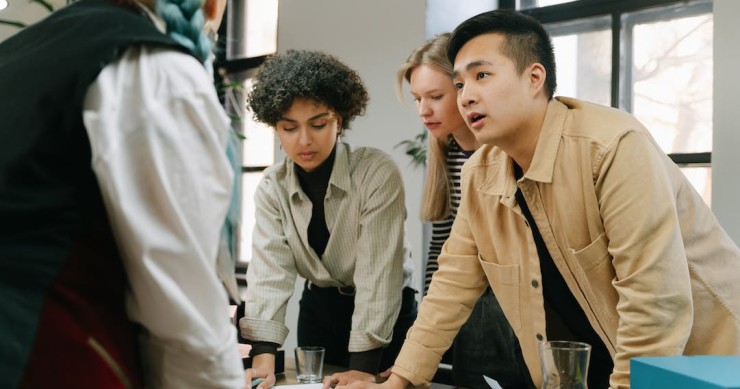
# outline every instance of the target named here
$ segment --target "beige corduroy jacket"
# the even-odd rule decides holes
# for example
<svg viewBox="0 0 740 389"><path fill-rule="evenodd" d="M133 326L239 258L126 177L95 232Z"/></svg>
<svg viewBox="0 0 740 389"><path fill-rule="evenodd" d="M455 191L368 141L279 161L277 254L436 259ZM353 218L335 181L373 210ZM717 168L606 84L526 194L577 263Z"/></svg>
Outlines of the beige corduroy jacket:
<svg viewBox="0 0 740 389"><path fill-rule="evenodd" d="M520 341L525 361L537 388L542 384L537 342L546 339L545 315L538 255L531 232L514 196L520 187L550 254L586 316L612 355L616 366L610 379L611 388L629 388L629 359L638 356L696 354L740 354L740 252L690 183L634 117L618 110L566 98L557 98L550 102L530 169L517 183L514 176L512 159L495 146L484 146L472 156L463 169L461 205L450 236L443 249L437 271L393 371L418 385L430 380L444 351L448 348L482 291L489 283Z"/></svg>

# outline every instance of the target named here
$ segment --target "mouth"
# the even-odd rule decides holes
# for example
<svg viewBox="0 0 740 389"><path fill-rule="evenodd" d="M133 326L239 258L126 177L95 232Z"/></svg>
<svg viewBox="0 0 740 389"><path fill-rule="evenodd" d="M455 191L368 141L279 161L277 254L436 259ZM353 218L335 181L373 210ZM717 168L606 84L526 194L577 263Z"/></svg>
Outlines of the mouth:
<svg viewBox="0 0 740 389"><path fill-rule="evenodd" d="M315 152L300 152L302 153L298 153L298 155L301 159L305 160L309 160L313 158L316 154Z"/></svg>
<svg viewBox="0 0 740 389"><path fill-rule="evenodd" d="M468 123L470 124L471 128L476 128L482 125L483 123L483 119L485 119L486 115L475 112L474 112L467 114Z"/></svg>
<svg viewBox="0 0 740 389"><path fill-rule="evenodd" d="M434 128L438 127L441 123L439 122L424 122L424 125L428 128Z"/></svg>

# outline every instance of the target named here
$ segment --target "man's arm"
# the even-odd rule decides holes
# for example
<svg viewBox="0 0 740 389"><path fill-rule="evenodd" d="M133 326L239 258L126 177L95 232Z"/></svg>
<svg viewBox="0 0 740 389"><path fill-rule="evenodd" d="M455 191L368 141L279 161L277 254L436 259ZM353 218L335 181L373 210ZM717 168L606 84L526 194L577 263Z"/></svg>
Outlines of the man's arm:
<svg viewBox="0 0 740 389"><path fill-rule="evenodd" d="M611 377L611 386L616 388L629 384L629 361L632 357L652 355L680 355L691 330L693 315L689 270L678 218L675 185L681 173L649 137L646 132L627 131L613 147L606 152L595 183L596 192L601 205L600 209L616 275L613 285L619 295L617 307L619 318L614 371Z"/></svg>

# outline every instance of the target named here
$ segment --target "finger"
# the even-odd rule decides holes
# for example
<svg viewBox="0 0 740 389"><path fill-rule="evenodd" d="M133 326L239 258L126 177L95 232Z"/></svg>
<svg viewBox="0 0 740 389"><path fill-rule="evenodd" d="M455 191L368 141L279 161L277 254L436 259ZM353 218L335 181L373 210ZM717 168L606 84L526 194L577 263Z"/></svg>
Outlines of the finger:
<svg viewBox="0 0 740 389"><path fill-rule="evenodd" d="M324 376L322 383L323 383L322 388L323 389L330 389L332 386L332 380L330 376Z"/></svg>
<svg viewBox="0 0 740 389"><path fill-rule="evenodd" d="M263 382L259 384L257 388L260 389L267 389L271 388L275 385L276 381L276 376L273 374L267 374Z"/></svg>

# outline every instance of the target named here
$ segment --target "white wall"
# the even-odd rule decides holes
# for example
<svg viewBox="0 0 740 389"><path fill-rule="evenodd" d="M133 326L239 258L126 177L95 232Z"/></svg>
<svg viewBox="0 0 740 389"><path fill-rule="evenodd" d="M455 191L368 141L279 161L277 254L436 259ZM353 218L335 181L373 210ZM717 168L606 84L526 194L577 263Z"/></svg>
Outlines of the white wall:
<svg viewBox="0 0 740 389"><path fill-rule="evenodd" d="M379 148L391 154L401 169L405 184L408 213L406 225L408 238L416 265L414 282L418 289L421 285L422 225L419 218L419 213L423 176L423 171L409 167L409 160L400 149L393 149L396 144L412 137L422 129L421 124L413 109L400 103L395 92L395 75L398 68L414 48L424 41L425 0L310 0L279 0L278 52L291 48L320 50L330 53L357 71L365 82L370 95L370 103L366 115L355 120L344 139L352 144ZM284 347L287 353L291 353L295 343L297 301L303 286L300 280L296 285L296 292L290 302L286 323L291 331Z"/></svg>
<svg viewBox="0 0 740 389"><path fill-rule="evenodd" d="M29 24L34 23L49 15L49 10L36 3L32 3L27 0L8 0L8 7L0 12L0 19L12 21L17 21ZM19 31L18 27L2 24L0 24L0 42ZM66 0L47 0L56 10L66 4Z"/></svg>
<svg viewBox="0 0 740 389"><path fill-rule="evenodd" d="M737 44L737 39L740 35L740 2L736 0L714 0L713 6L714 14L714 110L712 172L712 208L723 226L736 243L740 245L740 115L738 115L738 96L740 92L740 51Z"/></svg>

